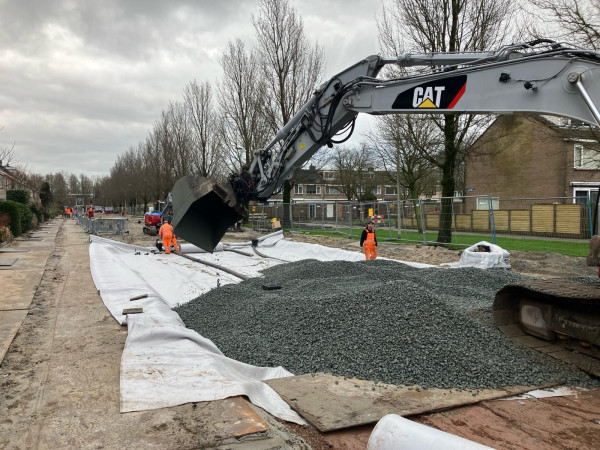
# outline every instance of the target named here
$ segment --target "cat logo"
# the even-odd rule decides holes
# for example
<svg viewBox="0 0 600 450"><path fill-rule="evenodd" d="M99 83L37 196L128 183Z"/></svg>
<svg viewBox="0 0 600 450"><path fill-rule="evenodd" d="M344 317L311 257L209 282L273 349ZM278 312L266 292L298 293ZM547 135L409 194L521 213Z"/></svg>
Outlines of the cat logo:
<svg viewBox="0 0 600 450"><path fill-rule="evenodd" d="M418 87L414 88L413 101L413 108L439 108L441 97L441 93L445 90L445 86L437 86L431 87Z"/></svg>
<svg viewBox="0 0 600 450"><path fill-rule="evenodd" d="M467 75L461 75L455 77L424 83L404 91L397 96L392 106L393 109L452 109L460 99L466 90Z"/></svg>

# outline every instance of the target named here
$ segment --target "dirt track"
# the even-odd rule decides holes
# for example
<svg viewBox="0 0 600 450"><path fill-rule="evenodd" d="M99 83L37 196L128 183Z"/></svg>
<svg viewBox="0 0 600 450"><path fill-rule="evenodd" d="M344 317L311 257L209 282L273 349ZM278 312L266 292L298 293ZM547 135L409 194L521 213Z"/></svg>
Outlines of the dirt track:
<svg viewBox="0 0 600 450"><path fill-rule="evenodd" d="M238 420L241 405L226 401L189 404L160 410L119 414L119 364L127 330L116 323L102 303L90 275L87 235L72 220L63 222L28 314L0 369L0 448L199 448L219 445L264 448L307 448L295 433L302 435L316 448L363 448L371 431L369 427L324 436L304 427L286 427L258 409L254 408L271 429L242 439L227 439L231 424ZM578 399L560 398L535 402L535 407L528 401L470 407L422 417L417 420L498 448L593 448L594 437L600 435L600 395L594 391ZM511 255L513 268L523 267L527 272L554 276L596 274L592 268L585 268L583 259L550 254L523 254L516 252ZM458 259L458 252L438 247L384 246L379 247L381 256L430 263L450 262ZM294 235L293 239L358 250L358 242L334 238ZM141 226L130 222L131 233L122 240L151 246L155 237L142 237ZM246 232L229 236L225 239L248 240L253 234ZM561 423L560 429L554 433L556 423Z"/></svg>

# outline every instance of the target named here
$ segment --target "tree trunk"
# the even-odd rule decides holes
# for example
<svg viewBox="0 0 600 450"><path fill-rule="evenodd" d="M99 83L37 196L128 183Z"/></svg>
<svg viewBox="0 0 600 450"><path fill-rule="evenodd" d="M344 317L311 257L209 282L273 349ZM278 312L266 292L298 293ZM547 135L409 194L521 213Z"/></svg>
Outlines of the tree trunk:
<svg viewBox="0 0 600 450"><path fill-rule="evenodd" d="M414 212L417 223L418 232L422 234L423 232L423 227L421 215L421 209L420 202L418 198L418 193L417 189L413 186L409 187L410 197L412 200L414 208Z"/></svg>
<svg viewBox="0 0 600 450"><path fill-rule="evenodd" d="M292 186L291 181L287 180L284 182L283 197L283 228L290 228L292 224L291 221L289 204L291 203L291 194Z"/></svg>
<svg viewBox="0 0 600 450"><path fill-rule="evenodd" d="M444 126L445 143L444 158L444 162L442 166L442 178L441 182L442 190L441 213L440 214L439 229L437 241L441 243L451 243L452 239L452 205L455 189L455 180L454 176L457 153L456 138L458 116L446 116Z"/></svg>

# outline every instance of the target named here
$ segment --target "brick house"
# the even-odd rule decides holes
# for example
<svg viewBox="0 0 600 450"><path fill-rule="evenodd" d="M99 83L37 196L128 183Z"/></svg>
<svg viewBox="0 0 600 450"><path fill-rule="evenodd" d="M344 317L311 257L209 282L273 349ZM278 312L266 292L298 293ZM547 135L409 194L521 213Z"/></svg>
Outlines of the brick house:
<svg viewBox="0 0 600 450"><path fill-rule="evenodd" d="M598 143L599 132L584 126L579 126L568 119L553 119L537 116L519 116L505 115L497 118L492 124L474 144L474 152L467 163L465 180L466 194L506 198L538 198L567 197L573 199L572 204L587 200L588 194L595 202L600 182L600 147Z"/></svg>
<svg viewBox="0 0 600 450"><path fill-rule="evenodd" d="M6 199L7 191L15 189L25 190L29 191L31 202L39 206L41 205L39 194L39 191L33 188L20 178L15 167L11 167L8 163L5 167L0 160L0 201L5 201Z"/></svg>
<svg viewBox="0 0 600 450"><path fill-rule="evenodd" d="M291 195L291 201L294 206L294 215L311 219L321 218L325 220L334 219L336 215L335 209L337 204L337 216L341 216L348 212L348 199L338 184L337 177L337 171L328 169L318 170L312 165L307 169L297 169L294 179L294 185ZM397 201L396 187L391 185L384 176L384 172L369 170L365 176L373 179L373 193L376 198L374 202ZM267 203L272 206L281 205L283 200L282 193L272 196ZM364 207L369 209L373 205Z"/></svg>
<svg viewBox="0 0 600 450"><path fill-rule="evenodd" d="M341 190L336 179L338 173L334 170L317 170L314 166L310 166L309 169L299 169L296 173L294 179L294 187L291 196L292 202L306 202L310 201L327 202L337 202L348 201L348 199ZM385 178L383 172L371 170L366 176L374 179L373 183L375 186L373 193L377 199L376 201L394 201L397 199L396 186L392 186ZM275 203L282 202L282 194L277 194L270 198L269 201Z"/></svg>

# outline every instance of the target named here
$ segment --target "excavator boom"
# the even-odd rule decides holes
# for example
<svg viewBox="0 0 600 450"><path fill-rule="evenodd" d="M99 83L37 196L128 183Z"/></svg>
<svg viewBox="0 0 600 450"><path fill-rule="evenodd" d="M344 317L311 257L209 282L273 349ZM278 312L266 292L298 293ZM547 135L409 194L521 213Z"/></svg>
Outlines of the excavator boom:
<svg viewBox="0 0 600 450"><path fill-rule="evenodd" d="M177 182L173 190L174 216L173 225L177 234L207 251L212 251L227 229L243 216L242 204L250 200L265 201L278 191L286 180L324 145L332 146L338 133L351 132L358 113L377 114L494 114L535 113L570 117L597 126L600 122L600 54L594 51L569 47L547 40L539 40L531 43L507 46L491 52L406 54L396 58L368 57L336 75L319 87L305 105L277 133L266 147L257 151L248 170L231 176L229 180L219 183L200 177L187 177ZM424 66L432 68L429 72L388 79L376 78L382 68L391 64L407 67Z"/></svg>

